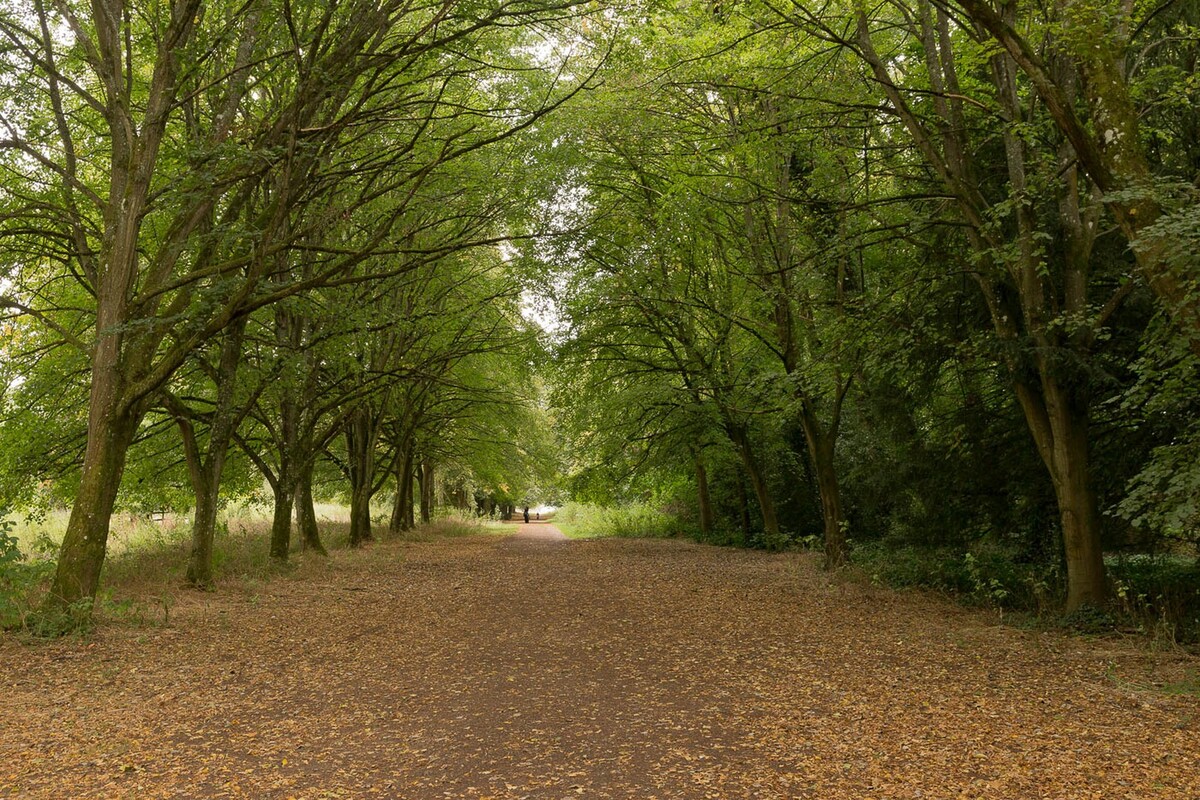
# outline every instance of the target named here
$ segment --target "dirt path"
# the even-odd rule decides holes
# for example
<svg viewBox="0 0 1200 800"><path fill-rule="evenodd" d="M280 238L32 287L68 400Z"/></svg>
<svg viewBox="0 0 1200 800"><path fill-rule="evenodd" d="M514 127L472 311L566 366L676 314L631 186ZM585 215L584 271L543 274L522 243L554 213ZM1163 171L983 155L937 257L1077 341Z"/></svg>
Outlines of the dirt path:
<svg viewBox="0 0 1200 800"><path fill-rule="evenodd" d="M89 640L34 647L0 639L0 797L59 798L821 798L1200 798L1200 700L1138 688L1157 674L1197 669L1195 658L996 627L989 618L932 599L828 581L807 557L742 552L677 542L567 541L550 525L531 524L512 537L481 536L344 553L302 575L192 598L171 611L171 626L105 625Z"/></svg>

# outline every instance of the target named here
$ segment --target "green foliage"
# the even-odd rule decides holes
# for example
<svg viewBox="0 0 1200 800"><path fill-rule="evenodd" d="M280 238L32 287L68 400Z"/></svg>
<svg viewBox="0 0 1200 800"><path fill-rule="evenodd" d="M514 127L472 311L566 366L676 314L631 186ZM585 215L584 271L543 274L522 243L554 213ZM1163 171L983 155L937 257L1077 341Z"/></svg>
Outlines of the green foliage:
<svg viewBox="0 0 1200 800"><path fill-rule="evenodd" d="M856 547L853 558L873 581L898 588L925 588L957 596L973 604L1005 610L1018 610L1036 613L1050 612L1055 606L1055 599L1061 588L1061 578L1056 569L1018 561L1012 551L1001 547L982 545L965 552L955 548L888 544L883 542L869 542Z"/></svg>
<svg viewBox="0 0 1200 800"><path fill-rule="evenodd" d="M32 614L31 596L53 572L54 562L47 557L56 547L52 541L40 540L35 543L31 558L21 551L18 540L14 533L15 524L5 508L0 508L0 629L27 628L31 626Z"/></svg>
<svg viewBox="0 0 1200 800"><path fill-rule="evenodd" d="M1140 632L1171 643L1200 643L1200 562L1169 555L1134 555L1113 560L1109 566L1114 586L1115 607L1123 623L1132 625Z"/></svg>
<svg viewBox="0 0 1200 800"><path fill-rule="evenodd" d="M628 537L633 538L664 538L681 535L685 531L677 519L648 503L635 503L619 506L605 506L575 502L569 502L556 512L554 522L567 535L572 538Z"/></svg>

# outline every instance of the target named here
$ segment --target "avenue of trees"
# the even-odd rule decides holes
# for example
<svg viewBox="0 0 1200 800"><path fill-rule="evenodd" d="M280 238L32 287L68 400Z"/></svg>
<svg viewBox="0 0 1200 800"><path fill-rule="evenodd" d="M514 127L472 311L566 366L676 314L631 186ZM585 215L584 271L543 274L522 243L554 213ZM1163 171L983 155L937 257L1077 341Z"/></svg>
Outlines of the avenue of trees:
<svg viewBox="0 0 1200 800"><path fill-rule="evenodd" d="M565 54L549 53L585 10L575 2L433 3L363 0L281 3L274 0L98 0L94 3L5 1L0 8L0 307L3 311L4 495L10 505L50 485L72 508L46 605L52 611L90 603L98 588L113 511L122 495L161 488L180 464L196 510L188 581L203 586L211 582L213 529L222 496L264 479L274 498L271 555L287 559L295 514L303 547L322 548L312 511L315 476L334 469L349 487L353 545L371 538L370 500L387 485L396 497L392 528L412 526L415 506L428 519L436 481L454 470L460 504L474 506L473 491L504 496L530 470L512 444L531 419L524 392L537 338L519 314L519 287L497 248L527 202L522 160L540 121L588 81ZM535 69L535 52L558 69Z"/></svg>
<svg viewBox="0 0 1200 800"><path fill-rule="evenodd" d="M996 602L1074 612L1137 596L1146 608L1200 631L1200 200L1200 7L1189 0L882 0L663 2L320 0L0 0L0 507L65 502L72 510L45 608L85 607L97 593L114 509L170 505L193 511L188 583L210 586L218 511L228 499L266 491L274 509L269 548L282 561L296 548L324 551L313 498L336 494L350 506L350 545L372 539L371 500L389 502L389 529L408 529L440 502L487 511L547 491L558 457L567 464L564 492L597 504L652 503L702 540L774 548L805 542L819 548L829 570L857 562L899 581L983 593ZM522 315L522 293L545 300L557 327L544 333ZM1159 557L1156 581L1131 587L1126 555Z"/></svg>
<svg viewBox="0 0 1200 800"><path fill-rule="evenodd" d="M1080 0L1041 5L985 1L668 3L624 28L603 85L557 118L564 184L542 213L572 234L526 254L555 289L564 316L557 395L574 436L573 490L598 502L653 497L704 538L773 547L811 536L831 569L857 559L900 580L989 594L993 600L1073 610L1105 606L1115 594L1104 554L1176 554L1183 577L1136 591L1194 627L1200 600L1193 561L1200 520L1200 442L1197 425L1200 277L1200 17L1195 3Z"/></svg>

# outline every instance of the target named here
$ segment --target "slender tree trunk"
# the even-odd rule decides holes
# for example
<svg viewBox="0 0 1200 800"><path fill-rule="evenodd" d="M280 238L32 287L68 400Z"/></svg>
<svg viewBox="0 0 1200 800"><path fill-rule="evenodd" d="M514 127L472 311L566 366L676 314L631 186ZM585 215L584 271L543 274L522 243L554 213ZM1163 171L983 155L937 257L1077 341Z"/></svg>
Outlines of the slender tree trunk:
<svg viewBox="0 0 1200 800"><path fill-rule="evenodd" d="M212 559L220 490L224 469L237 423L234 396L238 367L241 359L246 321L244 317L231 326L225 335L217 367L216 388L216 402L210 427L207 453L201 460L198 446L189 421L184 432L189 462L198 461L190 470L196 501L192 532L192 543L185 579L189 585L199 588L210 588L213 578Z"/></svg>
<svg viewBox="0 0 1200 800"><path fill-rule="evenodd" d="M426 459L421 462L419 469L419 477L421 492L421 517L422 523L427 524L431 522L434 503L435 488L434 483L434 467L431 461Z"/></svg>
<svg viewBox="0 0 1200 800"><path fill-rule="evenodd" d="M806 414L802 420L811 463L815 474L822 510L824 540L825 569L834 570L847 564L847 546L842 514L839 483L835 464L836 432L823 431L817 421Z"/></svg>
<svg viewBox="0 0 1200 800"><path fill-rule="evenodd" d="M315 552L323 556L327 555L327 551L321 542L319 528L316 517L312 490L313 466L310 460L299 472L295 497L295 517L300 533L300 541L302 549Z"/></svg>
<svg viewBox="0 0 1200 800"><path fill-rule="evenodd" d="M707 536L712 533L713 525L713 513L706 469L700 453L693 450L693 458L695 467L699 509L699 521L701 532Z"/></svg>
<svg viewBox="0 0 1200 800"><path fill-rule="evenodd" d="M393 509L389 524L389 531L394 534L406 530L407 515L405 503L407 498L411 493L411 457L406 447L396 461L396 488ZM406 493L406 482L409 484Z"/></svg>
<svg viewBox="0 0 1200 800"><path fill-rule="evenodd" d="M755 457L745 427L731 426L728 430L728 434L740 457L760 507L764 530L767 534L778 535L780 530L775 508L768 486Z"/></svg>
<svg viewBox="0 0 1200 800"><path fill-rule="evenodd" d="M416 526L416 496L414 490L414 460L411 453L408 458L408 467L405 482L405 530L413 530Z"/></svg>

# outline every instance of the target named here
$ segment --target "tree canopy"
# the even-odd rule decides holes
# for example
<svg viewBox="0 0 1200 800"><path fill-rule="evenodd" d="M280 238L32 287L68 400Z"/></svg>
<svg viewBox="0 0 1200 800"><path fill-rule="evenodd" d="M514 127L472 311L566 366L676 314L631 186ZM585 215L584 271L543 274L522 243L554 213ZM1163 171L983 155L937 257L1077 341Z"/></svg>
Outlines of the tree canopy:
<svg viewBox="0 0 1200 800"><path fill-rule="evenodd" d="M1193 557L1200 533L1200 33L1195 3L1067 0L1048 6L980 0L790 2L461 2L213 0L0 1L0 507L70 506L47 609L87 605L97 593L115 509L177 507L193 511L188 581L210 586L217 510L230 498L266 492L273 508L270 553L282 562L296 547L325 552L313 498L336 494L350 506L350 545L371 541L385 500L389 530L406 530L442 506L479 514L545 499L654 503L702 540L759 547L819 546L829 570L882 553L927 553L928 582L1077 610L1112 599L1112 557L1123 552ZM545 330L527 309L540 302L556 324Z"/></svg>

